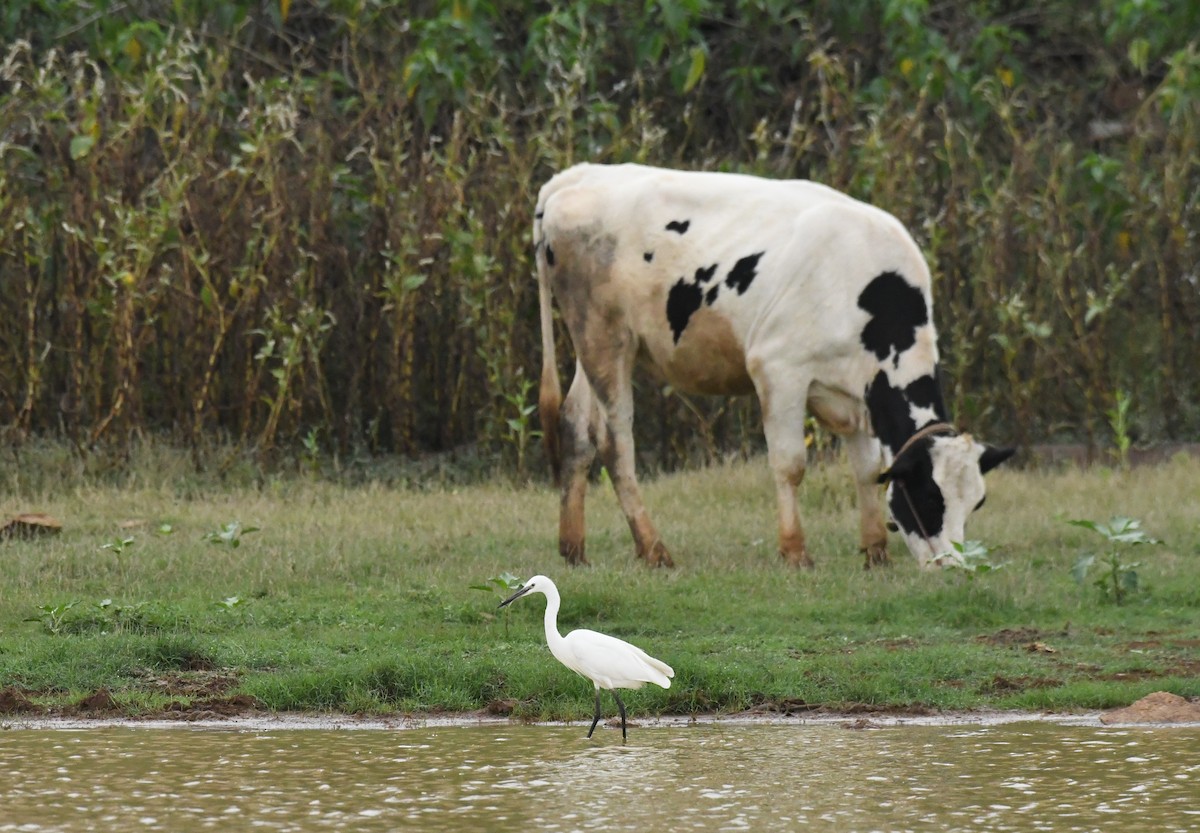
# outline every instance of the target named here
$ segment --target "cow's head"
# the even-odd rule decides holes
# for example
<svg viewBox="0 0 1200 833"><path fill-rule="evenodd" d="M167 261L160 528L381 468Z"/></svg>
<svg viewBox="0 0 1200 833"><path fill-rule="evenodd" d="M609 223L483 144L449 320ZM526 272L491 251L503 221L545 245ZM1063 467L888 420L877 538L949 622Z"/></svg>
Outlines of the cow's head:
<svg viewBox="0 0 1200 833"><path fill-rule="evenodd" d="M953 548L952 542L963 542L966 518L983 503L986 491L983 475L1010 457L1016 449L991 447L976 441L968 434L925 436L900 450L889 469L880 475L880 482L888 482L887 500L892 522L888 527L902 532L910 551L915 555L921 567L946 566L962 563L961 554Z"/></svg>

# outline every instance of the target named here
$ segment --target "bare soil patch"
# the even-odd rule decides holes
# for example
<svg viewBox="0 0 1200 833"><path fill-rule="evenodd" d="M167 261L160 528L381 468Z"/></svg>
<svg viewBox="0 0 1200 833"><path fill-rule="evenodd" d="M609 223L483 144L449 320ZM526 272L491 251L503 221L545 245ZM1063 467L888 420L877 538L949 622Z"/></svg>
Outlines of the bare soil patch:
<svg viewBox="0 0 1200 833"><path fill-rule="evenodd" d="M1105 724L1125 723L1140 724L1148 723L1159 724L1200 723L1200 700L1192 700L1167 692L1160 691L1148 695L1125 708L1111 710L1100 717L1100 721Z"/></svg>

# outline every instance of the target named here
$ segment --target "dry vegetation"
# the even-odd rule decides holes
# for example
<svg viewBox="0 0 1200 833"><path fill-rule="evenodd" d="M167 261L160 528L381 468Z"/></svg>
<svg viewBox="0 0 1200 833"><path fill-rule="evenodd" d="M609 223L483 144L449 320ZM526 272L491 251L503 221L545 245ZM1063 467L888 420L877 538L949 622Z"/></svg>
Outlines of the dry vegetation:
<svg viewBox="0 0 1200 833"><path fill-rule="evenodd" d="M572 160L627 161L819 179L891 210L912 227L938 273L937 311L952 409L964 426L1008 442L1194 438L1200 423L1194 332L1199 324L1200 62L1195 5L1106 0L1088 5L1054 1L1021 10L990 0L934 5L914 0L861 0L803 5L765 0L661 2L635 8L584 1L547 8L503 2L148 2L15 0L0 20L0 430L18 452L34 437L67 438L80 457L104 451L121 463L138 435L165 435L191 449L196 463L236 466L243 456L417 454L465 447L523 468L533 430L531 383L538 358L528 233L535 187ZM638 427L646 462L665 468L760 446L752 404L693 401L645 384ZM209 452L230 440L235 452L214 462Z"/></svg>

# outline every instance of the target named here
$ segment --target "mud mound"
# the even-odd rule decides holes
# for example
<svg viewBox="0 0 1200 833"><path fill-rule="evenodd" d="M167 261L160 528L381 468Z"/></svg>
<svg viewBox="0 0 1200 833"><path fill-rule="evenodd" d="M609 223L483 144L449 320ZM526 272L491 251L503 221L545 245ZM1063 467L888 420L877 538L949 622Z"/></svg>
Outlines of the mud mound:
<svg viewBox="0 0 1200 833"><path fill-rule="evenodd" d="M1193 702L1174 694L1160 691L1147 695L1129 706L1107 712L1099 718L1102 724L1127 723L1200 723L1200 702Z"/></svg>
<svg viewBox="0 0 1200 833"><path fill-rule="evenodd" d="M45 713L45 709L32 701L22 690L14 686L10 686L0 689L0 714L22 714Z"/></svg>
<svg viewBox="0 0 1200 833"><path fill-rule="evenodd" d="M82 713L93 713L108 714L122 711L108 689L100 688L79 701L76 708Z"/></svg>

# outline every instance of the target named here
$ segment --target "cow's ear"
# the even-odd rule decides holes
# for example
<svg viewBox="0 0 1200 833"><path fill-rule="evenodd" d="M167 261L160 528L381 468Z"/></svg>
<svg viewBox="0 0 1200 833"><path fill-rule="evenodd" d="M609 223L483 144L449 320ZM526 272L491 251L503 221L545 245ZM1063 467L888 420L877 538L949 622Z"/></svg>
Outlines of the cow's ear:
<svg viewBox="0 0 1200 833"><path fill-rule="evenodd" d="M1011 447L1007 448L999 448L991 446L986 446L980 457L980 471L984 474L1004 462L1015 454L1016 449Z"/></svg>

